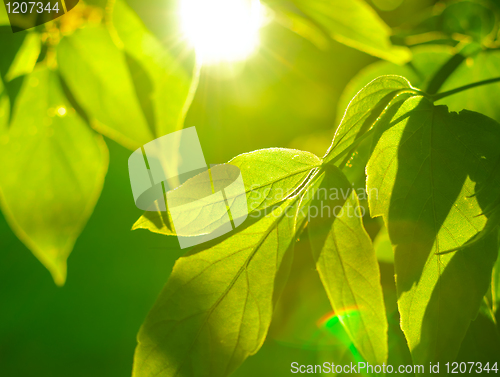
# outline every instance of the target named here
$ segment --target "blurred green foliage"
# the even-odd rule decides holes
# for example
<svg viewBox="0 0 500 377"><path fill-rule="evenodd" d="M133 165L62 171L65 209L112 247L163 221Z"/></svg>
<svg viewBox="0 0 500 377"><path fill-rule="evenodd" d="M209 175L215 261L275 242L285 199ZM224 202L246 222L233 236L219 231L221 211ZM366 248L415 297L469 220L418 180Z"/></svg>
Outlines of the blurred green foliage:
<svg viewBox="0 0 500 377"><path fill-rule="evenodd" d="M274 18L262 28L260 50L245 62L199 68L180 35L176 1L88 0L57 21L13 35L0 5L0 202L3 216L0 221L0 376L115 376L186 375L235 375L290 375L290 363L317 364L326 361L344 364L360 360L397 365L435 361L500 361L498 328L500 293L498 254L498 175L499 85L480 86L439 100L452 111L471 110L457 115L431 103L433 94L499 76L499 1L372 0L264 1ZM143 215L133 205L127 170L129 151L181 127L196 126L208 164L229 161L240 168L258 189L247 190L251 212L267 208L279 215L252 217L241 231L199 246L182 257L173 230L159 226L154 213ZM365 187L367 166L369 175L368 188L378 188L379 199L350 196L336 204L360 206L380 218L336 218L309 222L298 214L296 221L282 215L278 208L298 211L314 202L314 195L321 187ZM283 189L282 196L269 195L262 201L262 191ZM58 288L30 251L46 266ZM434 253L459 248L459 252L440 255ZM132 367L137 331L140 340ZM402 197L412 199L404 206L396 201ZM301 196L287 197L302 188ZM439 159L428 157L436 149Z"/></svg>

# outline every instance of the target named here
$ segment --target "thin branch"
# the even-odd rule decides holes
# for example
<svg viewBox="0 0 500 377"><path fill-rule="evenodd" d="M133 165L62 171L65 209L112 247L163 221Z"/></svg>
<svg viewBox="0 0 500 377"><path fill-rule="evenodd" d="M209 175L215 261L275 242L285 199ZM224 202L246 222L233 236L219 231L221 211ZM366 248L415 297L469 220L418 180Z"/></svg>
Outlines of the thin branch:
<svg viewBox="0 0 500 377"><path fill-rule="evenodd" d="M473 88L486 85L491 84L498 82L500 82L500 77L496 77L498 78L489 79L474 83L464 86L445 92L437 94L430 96L433 101L437 101L444 98Z"/></svg>

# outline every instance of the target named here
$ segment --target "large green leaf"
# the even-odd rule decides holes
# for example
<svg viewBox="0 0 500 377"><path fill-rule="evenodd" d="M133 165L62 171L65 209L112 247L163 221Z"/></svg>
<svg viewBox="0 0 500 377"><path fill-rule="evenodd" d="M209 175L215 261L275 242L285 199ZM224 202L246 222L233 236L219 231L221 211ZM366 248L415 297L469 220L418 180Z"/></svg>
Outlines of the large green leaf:
<svg viewBox="0 0 500 377"><path fill-rule="evenodd" d="M154 107L155 121L155 132L158 137L182 128L185 116L191 100L194 93L190 93L191 79L184 69L172 58L161 44L145 27L139 18L124 1L119 0L114 4L112 18L114 29L125 51L142 65L148 74L154 88L151 97Z"/></svg>
<svg viewBox="0 0 500 377"><path fill-rule="evenodd" d="M339 0L319 0L315 1L305 0L294 0L293 4L306 20L313 21L320 30L324 30L332 38L342 43L370 54L400 64L409 61L412 53L405 47L393 46L390 40L391 30L370 6L362 0L343 1ZM270 1L269 5L277 10L290 7L290 1Z"/></svg>
<svg viewBox="0 0 500 377"><path fill-rule="evenodd" d="M121 51L117 48L107 30L101 26L93 26L89 25L62 39L57 48L57 55L59 68L72 93L91 119L92 125L95 129L130 149L136 149L152 140L154 136L146 121L138 101L132 80L124 57Z"/></svg>
<svg viewBox="0 0 500 377"><path fill-rule="evenodd" d="M377 258L371 240L363 226L358 198L350 183L337 167L328 167L323 175L321 184L310 207L310 221L308 227L313 252L321 279L333 308L357 349L369 363L382 365L387 362L388 352L388 327Z"/></svg>
<svg viewBox="0 0 500 377"><path fill-rule="evenodd" d="M286 198L294 192L306 178L313 169L321 164L321 160L311 153L289 149L271 148L243 154L232 159L229 164L238 167L241 172L245 186L248 206L248 213L257 212L254 216L259 216L258 212L275 204ZM134 224L133 229L146 229L152 232L168 235L176 235L175 231L172 226L173 222L171 216L165 212L147 212ZM185 182L183 186L172 192L176 200L181 200L185 197L189 201L198 190L197 186L204 178L204 174ZM211 202L202 204L201 210L208 210L219 203ZM224 187L231 182L213 182L214 187ZM204 185L200 185L199 191L203 189ZM204 233L192 234L193 236L203 234Z"/></svg>
<svg viewBox="0 0 500 377"><path fill-rule="evenodd" d="M454 52L453 48L446 46L420 46L412 50L413 56L411 63L402 66L386 61L379 61L372 64L360 71L349 83L345 89L339 101L337 115L342 116L352 99L366 86L379 77L385 75L399 75L410 81L412 86L416 88L426 87L429 81L440 68L444 64L453 56ZM363 141L357 149L355 154L349 155L350 159L345 167L344 172L349 180L360 187L364 187L366 179L365 172L365 168L371 153L374 143L373 138L369 138ZM403 99L399 97L391 102L393 104Z"/></svg>
<svg viewBox="0 0 500 377"><path fill-rule="evenodd" d="M339 126L336 131L332 144L325 157L325 162L335 161L337 165L340 165L338 158L343 156L346 150L352 149L354 142L361 138L365 133L369 131L380 118L387 107L400 96L404 94L414 94L418 91L412 88L409 82L405 78L398 76L390 75L379 77L368 84L353 98L346 110L343 118Z"/></svg>
<svg viewBox="0 0 500 377"><path fill-rule="evenodd" d="M271 321L275 293L274 289L277 274L285 254L293 244L298 228L294 221L301 197L294 197L282 203L266 216L250 223L242 230L225 238L222 242L218 240L195 248L190 254L178 260L167 284L138 334L138 344L135 356L133 377L159 376L226 376L233 372L247 357L257 352L263 343Z"/></svg>
<svg viewBox="0 0 500 377"><path fill-rule="evenodd" d="M468 58L464 63L460 65L444 84L441 90L443 92L476 82L493 78L500 77L500 51L485 51L473 57ZM459 111L466 109L476 111L500 121L500 110L497 99L500 95L500 84L496 83L471 89L440 100L449 107L451 111Z"/></svg>
<svg viewBox="0 0 500 377"><path fill-rule="evenodd" d="M108 162L107 149L102 138L95 135L69 105L63 93L57 74L45 68L36 70L26 78L16 104L9 132L1 138L0 159L2 167L0 171L0 195L2 210L14 232L34 254L51 272L55 282L60 285L66 281L66 261L76 240L91 214L101 191Z"/></svg>
<svg viewBox="0 0 500 377"><path fill-rule="evenodd" d="M381 137L367 167L370 208L373 216L383 215L395 250L395 266L402 328L405 333L415 364L440 361L445 362L454 360L471 321L475 318L482 300L491 282L491 271L498 252L496 235L483 238L479 243L454 253L436 254L461 246L480 232L485 226L487 219L481 215L484 207L498 198L500 186L496 163L499 157L500 125L487 117L468 111L450 114L445 106L436 107L423 97L415 97L407 100L393 117L390 128Z"/></svg>

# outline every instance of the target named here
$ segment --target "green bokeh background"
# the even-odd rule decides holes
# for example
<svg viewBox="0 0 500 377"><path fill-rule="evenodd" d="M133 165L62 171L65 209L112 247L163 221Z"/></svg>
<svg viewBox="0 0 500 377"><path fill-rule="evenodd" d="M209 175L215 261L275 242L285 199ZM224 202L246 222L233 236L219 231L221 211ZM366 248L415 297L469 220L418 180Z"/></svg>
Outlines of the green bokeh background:
<svg viewBox="0 0 500 377"><path fill-rule="evenodd" d="M68 262L68 278L65 287L56 288L49 273L14 235L0 214L0 375L11 377L115 377L130 376L137 331L167 279L175 261L182 253L175 238L169 238L142 231L130 231L131 225L141 216L141 211L134 207L126 163L131 152L107 139L110 155L110 164L103 191L91 219L77 242ZM268 147L289 147L307 150L322 155L328 146L337 123L337 102L348 81L361 69L377 59L334 42L327 51L323 51L276 23L271 23L262 30L262 47L256 55L237 67L238 74L228 75L215 68L204 68L198 92L187 118L186 126L196 126L208 163L222 163L241 153ZM258 354L248 359L234 376L268 375L273 376L290 375L290 362L295 361L304 364L317 362L319 352L312 347L302 347L270 338ZM173 2L165 0L134 0L129 3L163 42L175 40L177 29ZM320 297L307 302L306 295L299 295L294 306L309 308L300 320L306 326L314 326L317 320L328 311L326 298ZM396 26L433 1L407 0L394 11L379 13L392 26ZM12 58L10 45L23 33L13 35L9 28L0 28L0 68ZM386 4L386 8L397 1L376 0L375 5Z"/></svg>

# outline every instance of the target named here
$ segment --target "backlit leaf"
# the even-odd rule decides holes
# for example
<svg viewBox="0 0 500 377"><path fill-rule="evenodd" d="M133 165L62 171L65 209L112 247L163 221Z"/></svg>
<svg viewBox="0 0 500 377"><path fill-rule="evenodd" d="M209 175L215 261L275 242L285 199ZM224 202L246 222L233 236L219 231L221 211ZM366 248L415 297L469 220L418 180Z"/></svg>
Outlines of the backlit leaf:
<svg viewBox="0 0 500 377"><path fill-rule="evenodd" d="M60 71L76 99L90 117L94 128L100 132L128 148L136 149L152 140L154 136L146 121L139 104L125 59L122 53L115 45L107 30L100 26L88 26L62 39L57 48L57 54Z"/></svg>
<svg viewBox="0 0 500 377"><path fill-rule="evenodd" d="M186 113L192 99L190 95L191 79L187 73L173 58L161 44L145 27L139 18L124 1L119 0L114 4L112 17L114 29L125 51L138 61L146 71L152 81L153 88L152 99L154 105L156 137L158 137L182 128Z"/></svg>
<svg viewBox="0 0 500 377"><path fill-rule="evenodd" d="M330 37L342 43L372 55L401 64L410 60L411 54L407 47L393 46L390 40L391 30L370 6L362 0L343 1L339 0L319 0L315 1L303 0L297 0L292 3L298 10L304 14L306 19L312 20L317 24L319 29L328 33ZM290 6L286 0L276 2L269 2L269 6Z"/></svg>
<svg viewBox="0 0 500 377"><path fill-rule="evenodd" d="M107 149L101 137L96 136L70 106L63 94L58 77L55 73L45 68L36 70L26 78L16 104L11 125L8 133L0 137L0 159L2 167L0 171L0 201L3 213L16 235L50 271L56 283L62 285L66 278L66 261L76 240L91 214L101 191L108 162Z"/></svg>
<svg viewBox="0 0 500 377"><path fill-rule="evenodd" d="M325 162L335 161L338 166L340 162L336 160L347 150L351 149L355 141L362 137L365 133L371 129L391 102L401 95L407 93L411 95L417 92L404 77L397 76L383 76L374 80L367 85L352 99L336 132L331 146L325 157Z"/></svg>
<svg viewBox="0 0 500 377"><path fill-rule="evenodd" d="M190 254L178 260L168 282L140 330L134 364L133 377L172 376L226 376L233 372L247 357L257 352L264 342L272 317L274 289L276 276L285 254L295 240L296 229L294 220L300 197L294 197L277 206L264 217L249 224L242 230L225 238L222 242L205 244L195 248Z"/></svg>
<svg viewBox="0 0 500 377"><path fill-rule="evenodd" d="M281 201L291 195L309 175L310 171L321 164L321 160L311 153L289 149L271 148L243 154L233 159L227 163L239 168L241 172L245 186L249 215L253 212L263 210ZM173 223L171 217L164 212L147 212L134 224L133 229L147 229L153 232L168 235L176 235L175 231L171 225ZM177 190L181 196L177 195L176 199L181 200L184 194L188 200L196 191L196 185L200 179L204 179L204 174L189 180ZM214 182L214 186L224 187L231 182ZM211 206L218 204L211 202Z"/></svg>

